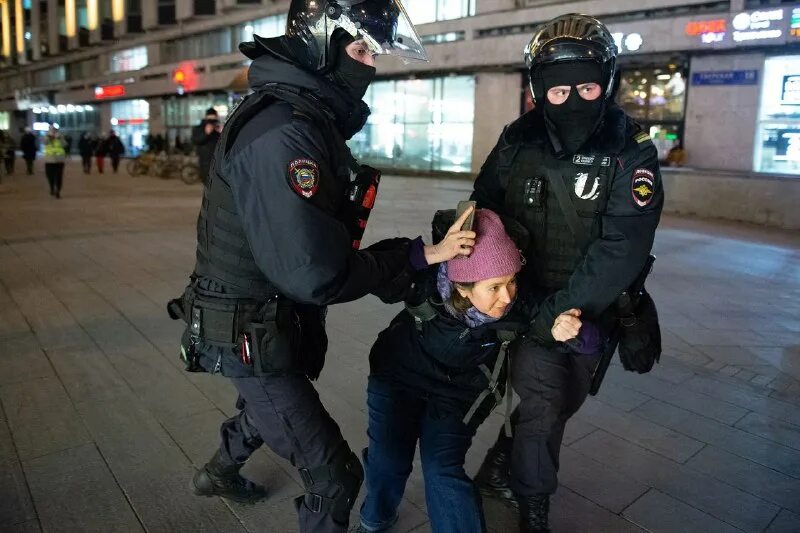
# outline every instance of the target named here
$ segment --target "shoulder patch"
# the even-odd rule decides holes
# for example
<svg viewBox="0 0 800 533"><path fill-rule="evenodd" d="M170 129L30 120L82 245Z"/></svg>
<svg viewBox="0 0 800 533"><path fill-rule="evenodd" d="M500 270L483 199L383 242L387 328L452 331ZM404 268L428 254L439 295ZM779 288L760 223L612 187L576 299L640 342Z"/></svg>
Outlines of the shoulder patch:
<svg viewBox="0 0 800 533"><path fill-rule="evenodd" d="M655 175L651 170L644 168L637 168L632 172L631 187L632 197L635 204L640 207L645 207L650 204L654 196L655 190Z"/></svg>
<svg viewBox="0 0 800 533"><path fill-rule="evenodd" d="M317 163L310 159L295 159L289 163L287 176L289 183L294 191L303 198L311 198L317 191L319 187L319 168Z"/></svg>
<svg viewBox="0 0 800 533"><path fill-rule="evenodd" d="M636 142L640 144L649 141L651 141L651 138L649 134L643 131L638 133L632 138L636 141Z"/></svg>

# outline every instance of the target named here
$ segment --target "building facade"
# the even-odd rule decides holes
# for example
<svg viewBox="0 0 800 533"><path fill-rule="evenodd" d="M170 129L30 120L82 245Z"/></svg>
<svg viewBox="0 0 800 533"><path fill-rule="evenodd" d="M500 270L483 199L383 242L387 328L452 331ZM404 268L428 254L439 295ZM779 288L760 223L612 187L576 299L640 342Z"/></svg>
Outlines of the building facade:
<svg viewBox="0 0 800 533"><path fill-rule="evenodd" d="M685 146L689 167L782 175L800 175L800 4L770 0L609 0L552 1L548 0L403 0L432 58L429 63L405 63L390 57L379 60L379 78L364 97L374 110L367 126L351 142L354 154L384 169L476 173L505 125L531 107L521 51L538 23L568 11L595 14L609 25L621 50L622 81L617 101L650 132L663 158L676 145ZM0 130L32 125L41 131L54 122L67 132L117 130L132 154L144 147L148 132L184 140L208 107L214 106L224 118L233 102L247 91L242 74L247 64L236 45L254 35L273 36L283 33L289 1L253 0L0 0L1 61L0 66Z"/></svg>

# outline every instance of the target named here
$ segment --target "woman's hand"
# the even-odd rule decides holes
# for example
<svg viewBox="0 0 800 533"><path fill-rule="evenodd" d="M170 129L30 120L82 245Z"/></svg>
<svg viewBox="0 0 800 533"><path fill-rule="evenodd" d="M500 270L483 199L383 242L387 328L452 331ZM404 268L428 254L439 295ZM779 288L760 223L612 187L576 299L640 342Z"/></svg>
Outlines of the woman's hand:
<svg viewBox="0 0 800 533"><path fill-rule="evenodd" d="M565 342L578 336L582 323L578 317L582 314L580 309L571 309L557 316L551 329L551 334L556 341Z"/></svg>
<svg viewBox="0 0 800 533"><path fill-rule="evenodd" d="M471 254L472 248L475 244L476 234L474 231L462 231L461 229L464 223L473 211L473 207L469 207L455 222L448 230L444 238L437 244L424 247L425 260L429 265L450 260L460 255L467 256Z"/></svg>

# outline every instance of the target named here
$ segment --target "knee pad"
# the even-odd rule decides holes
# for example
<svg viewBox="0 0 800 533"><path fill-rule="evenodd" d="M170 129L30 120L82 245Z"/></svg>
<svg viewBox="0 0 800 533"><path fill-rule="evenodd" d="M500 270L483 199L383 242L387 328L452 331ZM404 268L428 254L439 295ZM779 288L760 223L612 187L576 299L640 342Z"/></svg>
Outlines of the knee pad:
<svg viewBox="0 0 800 533"><path fill-rule="evenodd" d="M299 469L307 493L296 500L296 504L304 503L309 510L315 513L329 513L335 522L345 524L349 519L349 515L358 495L364 476L363 468L358 458L350 449L345 441L339 447L329 463L313 468L303 468Z"/></svg>

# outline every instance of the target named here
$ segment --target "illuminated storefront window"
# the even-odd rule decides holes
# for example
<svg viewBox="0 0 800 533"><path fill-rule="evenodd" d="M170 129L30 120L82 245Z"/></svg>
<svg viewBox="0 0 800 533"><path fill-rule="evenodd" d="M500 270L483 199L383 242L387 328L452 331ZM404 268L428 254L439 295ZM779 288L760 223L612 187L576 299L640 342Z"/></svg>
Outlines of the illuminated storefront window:
<svg viewBox="0 0 800 533"><path fill-rule="evenodd" d="M138 47L117 51L112 54L110 62L110 68L112 72L122 72L142 69L148 65L148 55L146 46L140 46Z"/></svg>
<svg viewBox="0 0 800 533"><path fill-rule="evenodd" d="M766 59L764 67L756 144L754 156L754 170L761 172L800 175L800 56L780 56Z"/></svg>
<svg viewBox="0 0 800 533"><path fill-rule="evenodd" d="M104 126L103 136L107 134L109 130L114 130L120 138L125 147L127 156L136 156L145 146L145 139L149 131L149 103L143 99L111 101L111 119L110 124Z"/></svg>
<svg viewBox="0 0 800 533"><path fill-rule="evenodd" d="M439 21L456 19L475 15L475 8L476 0L405 0L403 3L413 24L422 24Z"/></svg>
<svg viewBox="0 0 800 533"><path fill-rule="evenodd" d="M684 72L674 66L662 68L653 68L623 71L617 101L624 110L645 128L653 139L661 159L666 158L670 149L680 144L683 129L686 87L686 78Z"/></svg>
<svg viewBox="0 0 800 533"><path fill-rule="evenodd" d="M269 38L284 35L287 21L287 14L266 17L244 24L239 27L239 37L241 41L249 41L253 40L253 36L257 35L265 38Z"/></svg>
<svg viewBox="0 0 800 533"><path fill-rule="evenodd" d="M398 168L431 171L469 172L471 168L471 158L473 134L475 79L471 76L453 76L442 78L377 82L372 85L364 98L373 111L366 127L351 140L350 145L357 157L380 168Z"/></svg>
<svg viewBox="0 0 800 533"><path fill-rule="evenodd" d="M218 113L220 120L224 122L227 117L229 109L229 97L225 94L193 94L189 96L168 98L163 101L162 113L167 135L170 145L176 145L176 139L180 139L179 145L189 145L191 141L191 131L193 127L199 125L201 120L205 117L205 111L212 106Z"/></svg>

